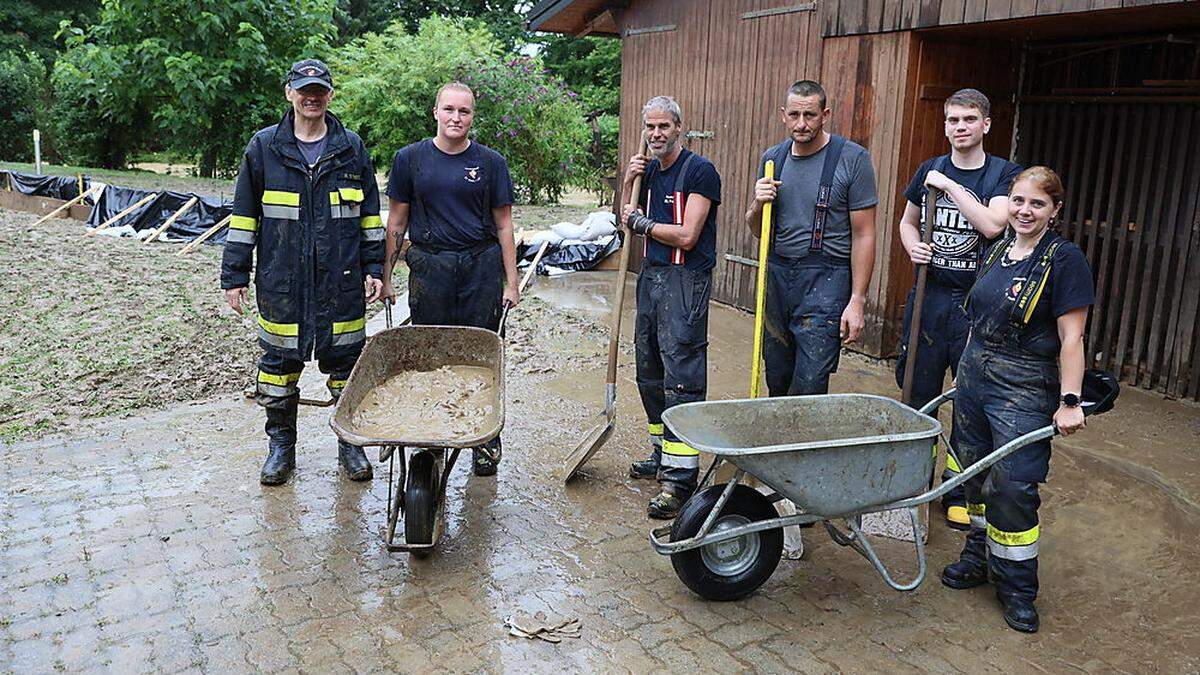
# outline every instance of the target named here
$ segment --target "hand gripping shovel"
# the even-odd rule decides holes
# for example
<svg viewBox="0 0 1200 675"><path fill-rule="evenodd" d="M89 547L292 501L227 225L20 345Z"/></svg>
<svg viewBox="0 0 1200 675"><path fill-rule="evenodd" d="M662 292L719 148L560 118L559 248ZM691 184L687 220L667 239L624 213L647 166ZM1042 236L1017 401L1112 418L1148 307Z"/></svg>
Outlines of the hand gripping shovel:
<svg viewBox="0 0 1200 675"><path fill-rule="evenodd" d="M599 415L600 421L592 428L571 453L564 464L563 480L568 483L583 466L607 440L614 429L616 418L616 377L621 319L632 238L630 233L623 223L619 223L625 234L620 254L618 273L614 286L611 319L611 331L608 351L607 376L605 390L605 408ZM634 180L629 200L630 204L636 206L643 176L639 175ZM641 147L641 154L645 155L648 151L644 138Z"/></svg>

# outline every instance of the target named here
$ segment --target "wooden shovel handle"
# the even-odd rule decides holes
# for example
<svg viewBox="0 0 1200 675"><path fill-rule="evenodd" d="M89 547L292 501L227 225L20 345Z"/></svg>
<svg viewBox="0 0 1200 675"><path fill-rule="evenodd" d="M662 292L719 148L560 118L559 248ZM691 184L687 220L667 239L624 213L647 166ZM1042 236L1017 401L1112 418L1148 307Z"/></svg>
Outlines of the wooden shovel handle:
<svg viewBox="0 0 1200 675"><path fill-rule="evenodd" d="M621 220L620 213L618 213L618 230L624 232L624 240L621 247L617 277L614 284L613 297L613 307L610 321L611 331L608 352L607 374L606 383L615 386L621 321L630 253L632 246L632 234ZM627 201L627 205L636 206L640 193L643 174L635 177ZM641 144L640 153L644 156L648 151L648 145L644 137Z"/></svg>

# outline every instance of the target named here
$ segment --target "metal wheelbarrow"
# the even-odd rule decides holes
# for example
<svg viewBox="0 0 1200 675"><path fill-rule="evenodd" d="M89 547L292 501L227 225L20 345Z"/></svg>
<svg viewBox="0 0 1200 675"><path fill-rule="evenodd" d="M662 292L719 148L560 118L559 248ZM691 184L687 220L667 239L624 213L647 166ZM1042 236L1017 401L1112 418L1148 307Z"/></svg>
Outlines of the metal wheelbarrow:
<svg viewBox="0 0 1200 675"><path fill-rule="evenodd" d="M953 388L916 411L888 397L860 394L841 394L696 402L672 407L662 418L684 443L716 456L695 493L672 523L652 530L649 541L657 553L670 556L675 573L693 591L710 600L736 600L757 590L777 568L783 548L783 527L821 522L835 543L850 547L866 558L889 586L905 592L921 585L926 573L925 548L918 531L918 506L933 501L1022 447L1051 437L1057 432L1052 424L1028 433L1000 447L936 488L930 486L936 457L934 440L940 436L949 450L940 422L932 416L942 404L955 398ZM909 510L918 570L906 583L895 580L860 528L863 514L904 508ZM1088 396L1089 382L1085 376L1084 413L1089 414L1110 410L1118 392L1115 377L1090 371L1093 396ZM737 468L730 483L709 485L717 465L727 460ZM781 518L773 504L785 498L795 503L798 513ZM748 474L773 490L766 495L740 482ZM845 530L833 522L843 521Z"/></svg>
<svg viewBox="0 0 1200 675"><path fill-rule="evenodd" d="M444 526L445 494L450 474L462 449L482 446L501 434L504 418L504 349L501 335L488 329L458 326L404 325L382 331L369 340L351 373L330 420L330 425L341 440L355 445L380 447L379 460L388 462L388 514L385 543L389 551L405 551L421 556L429 554L437 544ZM370 391L390 378L404 371L430 371L447 365L468 365L484 367L491 371L496 386L492 388L495 423L474 436L436 437L432 436L382 437L368 435L354 425L355 410ZM403 529L400 541L396 541L396 531L403 515ZM393 481L398 454L400 458L399 476Z"/></svg>

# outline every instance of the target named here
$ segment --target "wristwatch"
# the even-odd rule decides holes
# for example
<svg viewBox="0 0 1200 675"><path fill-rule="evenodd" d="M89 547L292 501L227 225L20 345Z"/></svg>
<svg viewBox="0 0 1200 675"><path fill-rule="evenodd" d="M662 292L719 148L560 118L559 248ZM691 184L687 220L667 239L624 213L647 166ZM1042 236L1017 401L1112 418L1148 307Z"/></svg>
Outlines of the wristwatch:
<svg viewBox="0 0 1200 675"><path fill-rule="evenodd" d="M1079 407L1080 403L1081 403L1080 398L1077 394L1071 393L1061 395L1060 399L1062 404L1069 408L1074 408Z"/></svg>

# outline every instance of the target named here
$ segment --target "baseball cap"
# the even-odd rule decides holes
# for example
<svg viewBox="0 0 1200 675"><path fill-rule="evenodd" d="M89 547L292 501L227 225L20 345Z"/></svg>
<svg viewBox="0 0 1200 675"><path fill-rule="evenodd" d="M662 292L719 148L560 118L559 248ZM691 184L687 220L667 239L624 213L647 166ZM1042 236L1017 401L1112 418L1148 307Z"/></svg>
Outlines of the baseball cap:
<svg viewBox="0 0 1200 675"><path fill-rule="evenodd" d="M293 89L300 89L311 84L318 84L332 90L333 86L332 78L327 67L322 61L315 59L304 59L293 64L287 76L287 85Z"/></svg>

